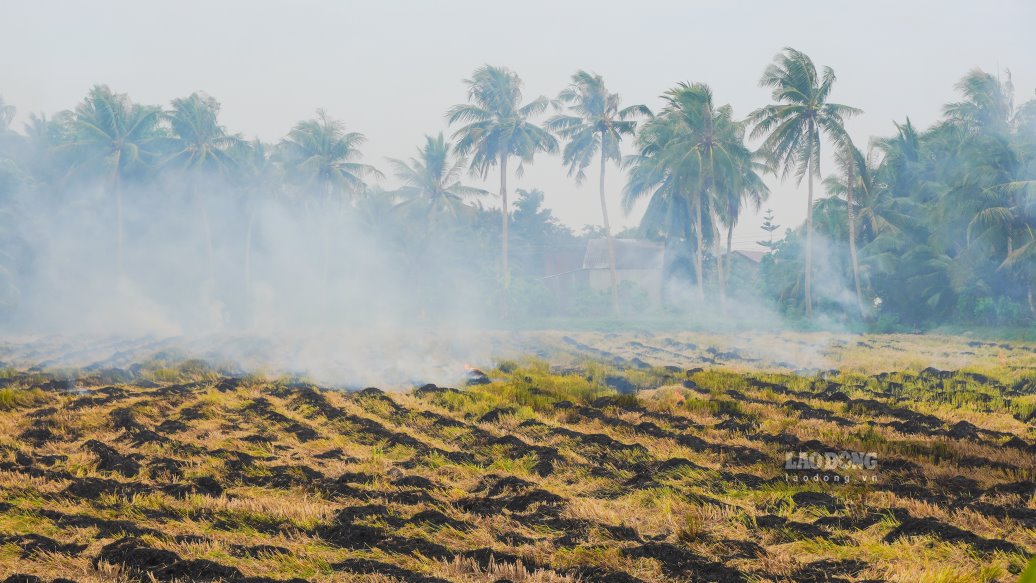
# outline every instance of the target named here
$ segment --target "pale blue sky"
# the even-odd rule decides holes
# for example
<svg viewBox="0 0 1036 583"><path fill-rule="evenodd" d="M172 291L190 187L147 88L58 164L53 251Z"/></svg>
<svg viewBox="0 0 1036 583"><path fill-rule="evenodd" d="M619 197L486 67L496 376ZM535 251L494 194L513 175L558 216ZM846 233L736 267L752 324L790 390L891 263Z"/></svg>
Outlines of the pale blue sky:
<svg viewBox="0 0 1036 583"><path fill-rule="evenodd" d="M484 62L512 67L525 79L527 96L555 95L577 68L599 72L626 103L660 104L657 96L679 80L710 83L719 102L730 102L739 116L767 102L768 93L756 84L763 69L781 47L792 46L810 54L818 65L832 65L839 79L832 99L866 110L849 128L858 143L892 132L892 122L908 115L923 128L938 118L942 104L954 99L953 84L972 67L1013 70L1017 103L1032 97L1036 84L1036 3L1026 1L712 2L545 2L428 1L332 2L183 1L171 2L5 0L0 35L0 93L24 115L31 111L53 112L74 106L93 83L105 83L141 102L168 104L169 99L203 89L223 102L223 121L231 130L273 141L320 106L369 138L366 161L384 167L384 156L409 157L424 135L445 129L443 112L465 97L461 79ZM558 158L543 158L511 186L543 189L557 216L574 227L600 221L595 178L579 189L565 176ZM804 188L769 180L774 191L770 202L781 224L790 225L805 217ZM618 206L623 177L615 170L608 182L611 211L621 226L636 223L640 210L624 218ZM737 246L748 248L761 234L758 217L747 216L737 231Z"/></svg>

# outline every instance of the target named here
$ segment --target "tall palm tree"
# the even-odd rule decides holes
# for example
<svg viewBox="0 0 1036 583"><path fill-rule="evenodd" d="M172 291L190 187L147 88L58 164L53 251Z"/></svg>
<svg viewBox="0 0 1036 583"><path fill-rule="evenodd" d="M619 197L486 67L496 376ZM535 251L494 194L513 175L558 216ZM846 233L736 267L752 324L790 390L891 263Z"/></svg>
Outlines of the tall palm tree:
<svg viewBox="0 0 1036 583"><path fill-rule="evenodd" d="M896 135L888 138L876 138L872 141L874 150L882 156L877 170L881 174L880 179L895 197L912 197L920 201L933 199L932 187L928 182L925 171L922 135L917 130L908 117L902 124L895 122Z"/></svg>
<svg viewBox="0 0 1036 583"><path fill-rule="evenodd" d="M1016 256L1014 251L1029 240L1032 212L1026 210L1025 190L1008 186L1026 180L1027 155L1014 134L1013 93L1009 75L1005 83L997 76L974 69L955 86L962 95L961 101L945 105L945 120L925 134L930 158L937 158L936 173L944 188L932 206L931 220L940 226L932 231L937 249L950 257L954 266L965 275L953 280L958 295L994 296L1009 283L1007 279L1013 276L1022 276L1022 286L1030 285L1018 263L1009 263L1010 269L1002 268L1008 257Z"/></svg>
<svg viewBox="0 0 1036 583"><path fill-rule="evenodd" d="M1004 135L1008 133L1013 112L1013 84L1008 70L1006 81L1002 81L999 77L975 68L956 84L956 88L961 94L964 100L945 105L944 111L949 120L967 127L970 131Z"/></svg>
<svg viewBox="0 0 1036 583"><path fill-rule="evenodd" d="M463 124L453 135L457 152L466 156L470 154L470 168L473 173L485 178L490 168L499 165L502 228L501 277L505 290L509 287L508 243L509 211L507 196L508 161L513 157L520 159L516 174L522 175L524 163L530 163L538 152L554 153L559 148L556 139L545 129L530 122L531 118L544 112L550 103L543 95L523 105L522 82L516 73L504 67L485 65L475 70L471 78L464 81L468 88L468 103L456 105L449 109L446 116L450 124ZM505 318L507 314L507 301L503 305Z"/></svg>
<svg viewBox="0 0 1036 583"><path fill-rule="evenodd" d="M355 132L347 132L343 123L328 116L324 110L317 110L316 118L297 123L281 143L286 167L302 186L309 188L316 187L323 194L323 204L344 203L363 193L367 187L365 179L382 177L377 168L357 161L363 156L359 149L367 140L363 134Z"/></svg>
<svg viewBox="0 0 1036 583"><path fill-rule="evenodd" d="M636 130L636 118L640 116L651 116L650 110L644 104L620 108L621 100L619 95L608 91L601 76L580 70L572 76L570 85L559 94L558 101L568 107L570 113L553 116L547 123L546 127L568 141L563 150L563 163L569 167L569 177L574 175L578 185L585 179L585 171L598 151L600 159L599 192L604 228L607 240L611 287L612 312L618 314L618 289L613 239L608 214L605 191L605 173L607 161L621 162L620 143L623 137L634 135Z"/></svg>
<svg viewBox="0 0 1036 583"><path fill-rule="evenodd" d="M159 130L161 108L132 103L125 94L117 94L105 85L95 85L77 107L71 121L72 141L66 146L82 154L82 160L86 165L102 171L107 175L107 186L116 203L116 215L117 271L121 276L124 266L124 250L122 181L129 173L151 161L156 156L161 137Z"/></svg>
<svg viewBox="0 0 1036 583"><path fill-rule="evenodd" d="M393 166L395 176L404 184L394 193L403 199L395 208L406 213L417 212L427 228L434 228L443 218L455 219L464 215L470 215L475 209L465 203L466 199L489 195L485 190L464 185L460 179L468 161L462 156L454 156L450 146L441 132L436 137L426 136L425 146L418 148L418 156L407 161L389 158L389 162Z"/></svg>
<svg viewBox="0 0 1036 583"><path fill-rule="evenodd" d="M838 143L846 139L844 120L861 112L857 109L828 101L836 77L831 67L825 67L820 77L813 63L806 54L791 48L785 48L766 69L760 81L761 86L771 88L775 103L756 110L748 117L755 125L751 134L753 138L765 136L762 147L784 179L794 171L798 184L806 176L808 183L804 292L806 317L812 317L812 293L811 286L813 222L813 180L820 175L819 169L822 135Z"/></svg>
<svg viewBox="0 0 1036 583"><path fill-rule="evenodd" d="M691 241L701 230L696 219L699 215L694 186L699 170L693 163L693 159L675 160L673 144L677 141L682 128L665 109L662 113L645 123L636 138L638 152L623 159L623 166L628 169L628 179L623 191L623 209L628 214L639 200L648 195L649 200L639 227L642 234L650 238L658 237L665 238L667 245L673 240L685 239L692 248ZM702 280L695 261L696 276L700 285ZM697 237L698 247L702 246L702 237Z"/></svg>
<svg viewBox="0 0 1036 583"><path fill-rule="evenodd" d="M229 134L223 126L218 123L219 102L210 96L196 92L185 98L177 98L172 101L172 110L164 114L173 132L170 141L172 152L165 163L187 175L188 190L193 194L200 212L207 254L208 272L208 284L212 283L215 273L211 228L205 201L198 190L198 183L211 178L228 176L236 162L232 152L242 141L240 135Z"/></svg>
<svg viewBox="0 0 1036 583"><path fill-rule="evenodd" d="M367 140L363 134L346 131L343 123L327 116L325 110L317 110L316 118L300 122L293 127L281 144L286 168L304 188L316 188L323 193L319 204L326 213L341 209L346 202L352 202L368 188L364 179L382 177L381 173L372 166L357 161L362 157L359 147ZM330 262L330 224L324 219L323 229L322 276L324 283L328 283ZM325 214L323 218L328 219L331 215Z"/></svg>
<svg viewBox="0 0 1036 583"><path fill-rule="evenodd" d="M641 153L630 159L631 171L625 194L625 203L628 209L641 196L686 197L693 221L692 229L697 240L695 247L695 267L699 300L704 300L704 277L705 217L712 217L721 191L736 188L738 174L751 159L752 153L744 144L743 135L729 105L714 107L712 91L706 84L682 83L662 96L667 104L660 114L646 123L640 139ZM708 227L711 232L716 227L711 218Z"/></svg>
<svg viewBox="0 0 1036 583"><path fill-rule="evenodd" d="M830 196L817 202L814 213L833 217L839 227L825 229L831 234L845 237L849 243L850 267L856 292L857 308L862 318L869 318L870 310L863 291L865 275L889 275L911 243L905 235L912 234L919 243L924 241L923 209L910 197L923 189L912 176L899 176L899 172L916 176L917 145L912 137L912 128L908 122L899 126L899 134L893 138L874 141L874 153L881 152L885 156L876 164L873 156L865 156L849 141L838 146L834 160L840 171L824 178L823 185ZM836 217L847 217L840 221Z"/></svg>
<svg viewBox="0 0 1036 583"><path fill-rule="evenodd" d="M857 220L856 215L858 203L856 196L862 190L866 190L872 185L869 175L870 169L863 155L847 136L845 140L837 146L835 162L839 169L842 177L830 176L824 180L825 187L832 196L844 196L846 200L846 219L850 257L858 309L861 318L867 318L867 313L864 306L857 247Z"/></svg>
<svg viewBox="0 0 1036 583"><path fill-rule="evenodd" d="M968 244L977 239L993 239L992 246L1003 248L1005 257L1013 252L1014 238L1026 224L1025 201L1015 195L1025 192L1025 188L1018 188L1017 174L1021 165L1016 150L1009 141L1010 124L1013 113L1013 88L1009 77L1006 83L981 70L972 70L956 86L965 99L949 104L944 108L948 118L964 132L960 150L966 155L962 165L965 173L959 183L963 188L952 189L951 193L959 195L978 205L965 210L971 217L967 227ZM958 200L950 199L954 205Z"/></svg>
<svg viewBox="0 0 1036 583"><path fill-rule="evenodd" d="M662 239L666 242L684 240L690 242L694 236L694 222L692 218L690 198L682 184L684 178L678 169L669 168L663 163L662 154L666 138L660 137L659 125L648 122L639 133L637 140L639 152L623 158L623 166L629 170L629 178L623 192L622 206L625 213L629 214L638 200L645 195L651 195L638 229L642 236L652 239ZM706 237L713 238L710 231Z"/></svg>
<svg viewBox="0 0 1036 583"><path fill-rule="evenodd" d="M172 101L172 109L165 114L173 131L170 141L173 147L173 152L165 162L190 170L227 174L236 165L232 150L242 143L242 137L237 134L229 134L224 127L217 122L221 105L213 97L197 92L185 98L177 98Z"/></svg>

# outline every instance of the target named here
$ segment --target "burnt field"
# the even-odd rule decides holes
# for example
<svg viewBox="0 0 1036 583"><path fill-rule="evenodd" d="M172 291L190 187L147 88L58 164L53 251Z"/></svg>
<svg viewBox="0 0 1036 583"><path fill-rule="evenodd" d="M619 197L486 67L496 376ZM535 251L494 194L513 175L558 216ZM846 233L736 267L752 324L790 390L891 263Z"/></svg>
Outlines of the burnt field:
<svg viewBox="0 0 1036 583"><path fill-rule="evenodd" d="M16 581L393 581L1014 581L1036 548L1036 375L1031 374L1032 347L986 342L870 337L826 343L822 350L800 337L764 354L765 335L721 344L688 336L594 334L541 336L542 359L501 360L451 387L428 384L403 390L333 390L291 377L247 375L194 360L66 370L7 368L0 379L0 580ZM874 466L787 469L787 457L827 452L873 453ZM840 371L822 367L833 358L845 364ZM794 366L807 353L817 360Z"/></svg>

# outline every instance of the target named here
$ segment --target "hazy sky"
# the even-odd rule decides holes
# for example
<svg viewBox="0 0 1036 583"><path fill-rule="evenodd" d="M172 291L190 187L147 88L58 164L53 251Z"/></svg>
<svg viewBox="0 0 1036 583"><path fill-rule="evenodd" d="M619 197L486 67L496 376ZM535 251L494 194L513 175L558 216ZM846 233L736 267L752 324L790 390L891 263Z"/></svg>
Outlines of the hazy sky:
<svg viewBox="0 0 1036 583"><path fill-rule="evenodd" d="M433 1L307 2L209 1L145 2L4 0L0 40L0 95L19 108L19 121L29 112L53 112L75 106L93 83L105 83L141 102L168 104L170 99L201 89L223 102L222 121L233 131L274 141L320 106L369 138L365 160L385 169L384 157L409 157L425 135L446 129L443 114L449 106L466 99L462 79L481 63L509 66L524 78L527 96L556 95L577 68L600 73L627 104L644 103L656 110L660 94L679 80L710 83L718 103L731 102L738 117L767 102L769 94L756 83L775 53L787 45L807 52L818 65L832 65L839 79L831 99L866 111L848 126L857 144L893 131L892 121L909 116L921 128L938 118L942 104L954 99L953 84L972 67L1012 69L1018 103L1032 97L1036 86L1036 3L1029 1L707 2L540 2ZM576 227L601 221L594 174L582 188L566 177L558 158L543 157L511 186L544 189L547 203L564 222ZM769 179L773 193L769 202L782 226L795 224L805 217L805 187ZM641 210L624 217L618 205L624 178L614 169L608 182L611 213L619 225L636 224ZM762 234L759 218L747 215L736 232L736 247L750 248Z"/></svg>

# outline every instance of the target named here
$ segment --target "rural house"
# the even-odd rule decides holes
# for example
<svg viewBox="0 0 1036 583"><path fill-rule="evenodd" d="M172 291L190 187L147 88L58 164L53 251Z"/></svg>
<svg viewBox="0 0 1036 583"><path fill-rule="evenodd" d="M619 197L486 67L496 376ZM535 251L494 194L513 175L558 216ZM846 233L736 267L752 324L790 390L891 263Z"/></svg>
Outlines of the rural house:
<svg viewBox="0 0 1036 583"><path fill-rule="evenodd" d="M544 282L565 306L579 289L588 287L596 291L607 291L610 286L610 279L607 240L602 238L588 240L585 250L581 253L555 253L546 258ZM625 281L632 282L647 293L651 303L657 305L661 301L665 252L663 244L639 239L615 239L616 273L620 284Z"/></svg>

